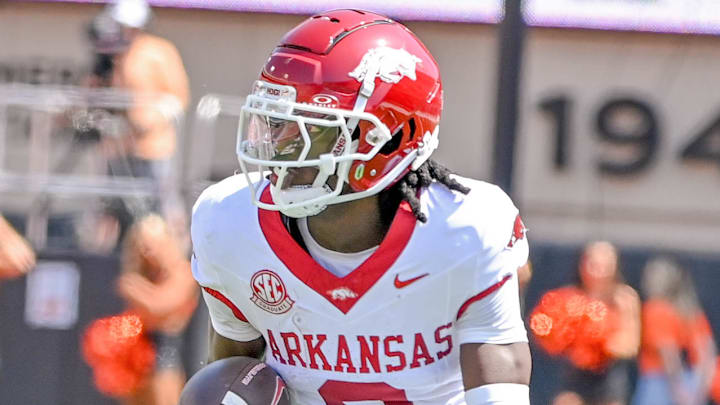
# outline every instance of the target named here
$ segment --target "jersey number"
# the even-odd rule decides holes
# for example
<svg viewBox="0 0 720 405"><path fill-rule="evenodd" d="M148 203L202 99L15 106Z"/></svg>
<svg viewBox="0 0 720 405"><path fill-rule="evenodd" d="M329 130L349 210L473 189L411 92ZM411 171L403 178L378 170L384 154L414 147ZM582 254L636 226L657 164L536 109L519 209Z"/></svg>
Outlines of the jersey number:
<svg viewBox="0 0 720 405"><path fill-rule="evenodd" d="M404 390L395 388L385 383L358 383L332 380L328 380L318 389L319 393L327 405L344 405L345 402L356 401L377 401L382 402L386 405L412 405L412 402L408 401Z"/></svg>

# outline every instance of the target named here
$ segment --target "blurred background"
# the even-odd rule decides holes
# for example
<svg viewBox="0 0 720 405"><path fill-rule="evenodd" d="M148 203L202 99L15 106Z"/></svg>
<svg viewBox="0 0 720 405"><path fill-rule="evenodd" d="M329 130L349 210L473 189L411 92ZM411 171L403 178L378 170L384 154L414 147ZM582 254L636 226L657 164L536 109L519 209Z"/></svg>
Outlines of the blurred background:
<svg viewBox="0 0 720 405"><path fill-rule="evenodd" d="M441 67L445 101L437 159L459 174L498 183L513 197L529 230L531 266L523 269L524 302L535 362L531 394L533 404L630 404L701 404L709 403L713 392L716 336L720 336L720 86L720 4L713 0L520 0L381 1L343 1L342 6L372 10L404 22L425 43ZM311 14L339 6L333 1L167 0L105 2L0 0L0 215L0 334L0 404L161 404L168 399L205 360L206 312L187 274L189 208L205 186L234 173L238 166L234 150L238 110L268 55L284 33ZM127 336L116 347L136 356L128 363L118 364L99 348L118 322ZM153 332L140 339L132 325L139 319Z"/></svg>

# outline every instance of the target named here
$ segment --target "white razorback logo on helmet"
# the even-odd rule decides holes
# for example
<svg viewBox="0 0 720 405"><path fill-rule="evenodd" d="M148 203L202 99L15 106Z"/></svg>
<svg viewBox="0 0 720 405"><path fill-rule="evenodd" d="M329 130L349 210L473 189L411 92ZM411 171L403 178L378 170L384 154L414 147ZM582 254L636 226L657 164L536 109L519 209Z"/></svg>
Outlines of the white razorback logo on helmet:
<svg viewBox="0 0 720 405"><path fill-rule="evenodd" d="M407 77L412 80L416 80L416 74L415 69L417 63L421 63L421 59L411 54L403 49L396 49L388 47L380 47L378 48L370 49L363 57L359 64L349 75L360 82L364 81L369 74L372 79L379 76L385 83L398 83L403 77Z"/></svg>

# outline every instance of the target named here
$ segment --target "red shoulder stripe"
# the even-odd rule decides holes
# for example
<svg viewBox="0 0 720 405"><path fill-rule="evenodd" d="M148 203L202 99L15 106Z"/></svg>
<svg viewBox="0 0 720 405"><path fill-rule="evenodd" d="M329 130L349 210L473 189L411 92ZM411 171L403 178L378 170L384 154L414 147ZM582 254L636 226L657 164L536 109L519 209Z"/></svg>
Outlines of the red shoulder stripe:
<svg viewBox="0 0 720 405"><path fill-rule="evenodd" d="M476 302L482 299L501 288L512 276L512 274L507 274L503 279L496 283L492 285L478 294L465 301L458 311L456 319L460 318L472 303Z"/></svg>
<svg viewBox="0 0 720 405"><path fill-rule="evenodd" d="M226 305L233 313L236 318L247 323L248 321L244 314L240 310L239 308L220 292L211 288L203 286L202 288L208 293Z"/></svg>

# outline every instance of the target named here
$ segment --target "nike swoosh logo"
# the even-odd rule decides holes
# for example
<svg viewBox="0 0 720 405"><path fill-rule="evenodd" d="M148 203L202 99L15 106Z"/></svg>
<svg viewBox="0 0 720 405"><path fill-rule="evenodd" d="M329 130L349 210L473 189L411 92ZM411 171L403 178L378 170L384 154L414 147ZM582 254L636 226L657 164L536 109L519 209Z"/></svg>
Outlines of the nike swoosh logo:
<svg viewBox="0 0 720 405"><path fill-rule="evenodd" d="M397 274L394 280L394 286L399 289L404 288L417 281L429 275L429 273L426 273L421 275L404 281L399 279L398 275Z"/></svg>

